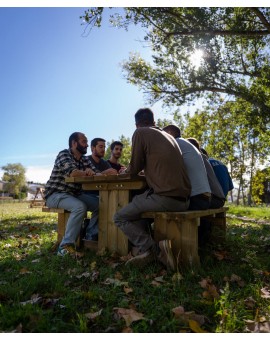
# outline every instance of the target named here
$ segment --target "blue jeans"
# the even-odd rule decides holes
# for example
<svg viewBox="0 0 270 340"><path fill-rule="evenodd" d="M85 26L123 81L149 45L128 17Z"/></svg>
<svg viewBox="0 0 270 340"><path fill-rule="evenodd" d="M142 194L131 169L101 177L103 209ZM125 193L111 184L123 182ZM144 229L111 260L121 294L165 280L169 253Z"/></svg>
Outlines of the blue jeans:
<svg viewBox="0 0 270 340"><path fill-rule="evenodd" d="M60 246L67 244L75 244L77 238L80 233L83 221L87 211L92 211L90 222L86 229L86 239L91 240L94 235L95 237L98 233L98 228L99 200L98 196L89 194L83 193L76 197L68 193L62 192L55 192L46 199L46 203L47 207L52 208L61 208L71 212L66 226L65 234L60 244Z"/></svg>

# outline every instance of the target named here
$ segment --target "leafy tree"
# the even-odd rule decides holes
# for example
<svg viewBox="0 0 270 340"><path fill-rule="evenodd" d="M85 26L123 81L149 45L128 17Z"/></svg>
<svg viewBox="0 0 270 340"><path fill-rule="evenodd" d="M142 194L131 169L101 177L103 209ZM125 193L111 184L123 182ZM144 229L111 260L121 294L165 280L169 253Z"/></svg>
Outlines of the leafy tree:
<svg viewBox="0 0 270 340"><path fill-rule="evenodd" d="M269 188L270 182L270 168L266 168L262 170L258 170L253 178L252 189L252 193L253 199L256 204L266 203L270 203L270 186Z"/></svg>
<svg viewBox="0 0 270 340"><path fill-rule="evenodd" d="M136 85L146 93L149 104L161 100L167 106L178 106L192 102L202 96L212 101L216 94L229 95L229 99L240 98L254 106L247 118L252 123L258 114L263 117L265 122L270 122L270 69L269 64L270 14L270 8L260 8L246 7L242 8L230 7L160 7L156 8L126 7L123 15L118 8L115 14L111 16L111 21L115 26L128 29L129 25L136 24L141 25L146 31L144 40L152 49L152 62L145 61L139 54L131 54L128 61L124 62L123 67L124 74L128 82ZM103 15L103 8L91 8L85 12L83 17L88 27L101 26ZM198 68L192 63L192 58L198 49L202 51L203 57Z"/></svg>
<svg viewBox="0 0 270 340"><path fill-rule="evenodd" d="M237 203L241 194L245 200L246 194L246 190L248 190L248 203L251 204L251 200L253 177L261 165L265 164L270 151L270 146L269 142L270 134L269 130L265 130L261 117L258 117L256 123L255 120L252 127L245 118L252 109L252 105L247 103L240 98L235 102L225 102L217 107L208 107L203 111L198 111L191 117L187 115L187 124L184 132L184 136L197 138L206 149L210 155L219 159L229 166L231 170L231 175L239 184Z"/></svg>
<svg viewBox="0 0 270 340"><path fill-rule="evenodd" d="M2 180L7 182L7 188L8 192L14 196L15 198L20 197L21 192L26 190L25 189L26 185L27 186L25 174L26 170L21 163L9 163L5 166L2 166L2 170L4 171L2 178Z"/></svg>

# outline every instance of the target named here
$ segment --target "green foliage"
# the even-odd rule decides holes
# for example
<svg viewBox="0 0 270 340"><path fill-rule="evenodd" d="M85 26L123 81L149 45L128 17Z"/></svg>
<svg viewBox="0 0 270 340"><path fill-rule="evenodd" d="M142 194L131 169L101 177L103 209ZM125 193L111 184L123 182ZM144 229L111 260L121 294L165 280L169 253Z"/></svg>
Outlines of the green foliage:
<svg viewBox="0 0 270 340"><path fill-rule="evenodd" d="M21 195L21 191L26 192L25 190L26 186L26 178L25 176L26 170L21 163L14 163L12 164L10 163L5 166L2 166L2 170L4 171L2 178L2 180L8 182L6 186L7 186L7 191L15 196L15 198L22 198L18 196L26 196L23 194Z"/></svg>
<svg viewBox="0 0 270 340"><path fill-rule="evenodd" d="M251 116L252 106L241 99L236 101L228 102L221 101L215 105L209 106L203 110L199 110L192 116L186 116L187 122L184 132L184 137L194 137L199 140L210 156L219 159L229 166L232 178L239 183L238 196L240 196L240 192L246 190L248 182L249 184L249 193L254 193L252 188L254 175L263 164L267 164L270 147L269 138L270 140L270 130L263 124L263 120L259 117L252 122L246 117Z"/></svg>
<svg viewBox="0 0 270 340"><path fill-rule="evenodd" d="M252 185L252 196L255 203L256 204L260 204L264 201L265 203L266 199L266 187L267 183L270 183L270 168L267 168L263 170L258 170L253 178Z"/></svg>

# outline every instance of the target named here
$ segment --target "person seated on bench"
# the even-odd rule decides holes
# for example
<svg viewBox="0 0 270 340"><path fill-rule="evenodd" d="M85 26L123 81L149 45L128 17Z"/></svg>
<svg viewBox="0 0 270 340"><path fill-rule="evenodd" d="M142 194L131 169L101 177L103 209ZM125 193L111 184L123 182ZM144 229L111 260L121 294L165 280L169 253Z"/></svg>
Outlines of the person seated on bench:
<svg viewBox="0 0 270 340"><path fill-rule="evenodd" d="M120 159L122 155L122 151L124 146L122 142L119 141L115 141L111 143L110 147L111 153L110 157L107 161L111 166L113 168L119 173L123 172L126 168L126 167L119 162L119 158Z"/></svg>
<svg viewBox="0 0 270 340"><path fill-rule="evenodd" d="M69 149L61 150L56 158L52 172L48 181L45 186L44 195L46 202L46 206L50 208L62 208L71 212L66 227L65 234L58 248L57 255L62 256L68 254L81 256L82 254L75 251L75 243L77 238L80 233L83 221L87 211L91 211L92 215L87 230L94 230L97 234L98 226L98 215L99 201L98 196L86 194L82 192L81 184L65 182L65 177L69 176L71 177L92 176L99 172L85 155L88 147L88 141L85 135L80 132L73 132L69 138Z"/></svg>
<svg viewBox="0 0 270 340"><path fill-rule="evenodd" d="M207 173L208 179L210 186L212 195L211 196L211 200L210 207L208 208L213 209L223 207L225 203L225 197L221 186L210 163L209 164L208 158L205 154L201 153L202 155L205 166ZM200 151L200 145L198 141L194 138L188 138L187 140L190 142Z"/></svg>
<svg viewBox="0 0 270 340"><path fill-rule="evenodd" d="M166 240L160 241L157 245L151 236L147 219L140 218L142 213L148 211L186 211L189 206L189 200L191 189L190 182L184 164L182 155L178 145L173 137L155 126L153 111L147 108L137 110L135 117L136 129L132 137L132 151L130 163L124 173L128 173L134 175L139 174L143 169L149 188L144 193L134 196L132 201L127 205L114 214L114 220L115 223L124 233L132 244L140 250L139 255L135 256L127 261L125 265L133 265L142 267L157 259L166 266L168 270L175 270L175 260L172 253L170 240Z"/></svg>
<svg viewBox="0 0 270 340"><path fill-rule="evenodd" d="M203 159L201 154L197 148L188 141L181 137L181 133L179 128L175 125L169 125L165 127L164 126L163 130L173 136L178 144L182 153L184 162L189 178L191 185L191 193L189 209L187 210L204 210L209 209L210 205L211 197L211 192Z"/></svg>
<svg viewBox="0 0 270 340"><path fill-rule="evenodd" d="M204 148L200 148L201 152L207 156L208 160L211 165L220 184L222 188L225 198L227 197L229 191L230 191L235 188L234 187L231 176L230 175L227 166L220 161L214 158L210 157L209 157L207 152Z"/></svg>

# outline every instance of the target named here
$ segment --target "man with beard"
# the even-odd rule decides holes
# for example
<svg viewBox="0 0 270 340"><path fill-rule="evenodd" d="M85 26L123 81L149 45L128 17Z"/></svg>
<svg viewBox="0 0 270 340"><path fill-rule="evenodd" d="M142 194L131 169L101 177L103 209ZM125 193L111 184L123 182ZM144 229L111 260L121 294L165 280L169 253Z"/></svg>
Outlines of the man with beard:
<svg viewBox="0 0 270 340"><path fill-rule="evenodd" d="M61 208L70 211L70 216L67 222L65 234L58 248L57 255L61 256L70 255L80 256L83 254L77 252L75 246L76 239L80 233L83 221L87 211L92 211L91 219L87 229L98 230L98 214L99 200L96 195L90 195L83 192L80 184L74 183L65 183L65 177L75 177L92 176L100 172L91 162L88 157L84 156L86 154L88 146L88 141L85 135L80 132L73 132L69 138L69 149L61 150L56 158L55 163L50 178L46 184L44 194L46 202L46 206L50 208Z"/></svg>
<svg viewBox="0 0 270 340"><path fill-rule="evenodd" d="M105 154L105 140L101 138L94 138L91 142L91 149L92 155L88 156L90 160L99 171L104 175L113 175L117 174L117 170L113 169L109 163L105 160L103 158Z"/></svg>
<svg viewBox="0 0 270 340"><path fill-rule="evenodd" d="M120 160L122 153L123 145L124 144L119 141L114 141L110 146L111 151L111 155L109 159L107 161L111 166L112 168L116 169L118 173L125 170L126 168L125 166L119 163L119 158Z"/></svg>

